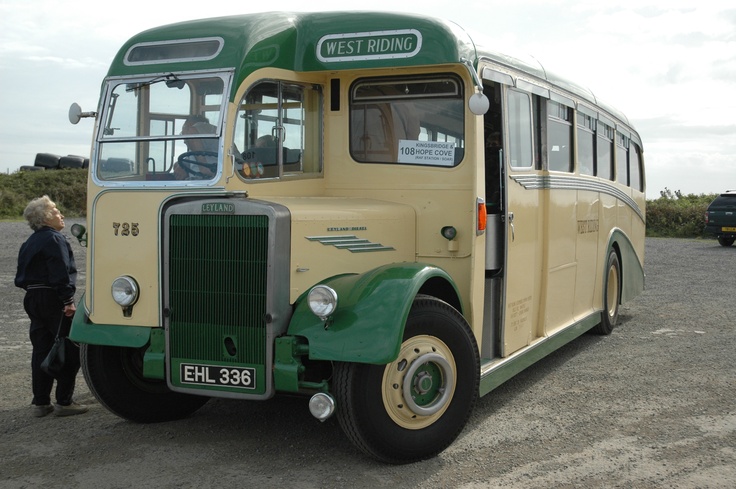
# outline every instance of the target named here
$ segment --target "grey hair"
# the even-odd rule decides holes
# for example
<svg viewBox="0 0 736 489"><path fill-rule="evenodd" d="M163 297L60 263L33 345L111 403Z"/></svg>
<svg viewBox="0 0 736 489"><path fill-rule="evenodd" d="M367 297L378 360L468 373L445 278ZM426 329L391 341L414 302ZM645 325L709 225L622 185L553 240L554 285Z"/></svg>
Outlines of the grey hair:
<svg viewBox="0 0 736 489"><path fill-rule="evenodd" d="M23 215L28 222L29 226L35 231L42 228L52 216L52 210L56 205L46 194L44 196L31 200L24 210Z"/></svg>

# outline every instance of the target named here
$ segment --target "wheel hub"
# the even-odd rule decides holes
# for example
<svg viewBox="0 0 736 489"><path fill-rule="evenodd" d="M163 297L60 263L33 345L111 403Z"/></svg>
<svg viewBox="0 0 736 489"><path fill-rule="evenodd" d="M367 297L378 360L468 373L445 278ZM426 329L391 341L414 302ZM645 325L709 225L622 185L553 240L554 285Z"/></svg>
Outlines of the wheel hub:
<svg viewBox="0 0 736 489"><path fill-rule="evenodd" d="M418 336L404 342L399 356L396 361L386 367L383 382L384 404L390 417L399 425L409 429L420 429L430 425L440 418L451 402L455 387L455 364L451 351L441 340L430 336Z"/></svg>
<svg viewBox="0 0 736 489"><path fill-rule="evenodd" d="M453 388L453 379L451 366L444 357L436 353L429 353L420 356L413 361L406 373L403 392L407 407L416 414L425 416L434 414L446 406Z"/></svg>

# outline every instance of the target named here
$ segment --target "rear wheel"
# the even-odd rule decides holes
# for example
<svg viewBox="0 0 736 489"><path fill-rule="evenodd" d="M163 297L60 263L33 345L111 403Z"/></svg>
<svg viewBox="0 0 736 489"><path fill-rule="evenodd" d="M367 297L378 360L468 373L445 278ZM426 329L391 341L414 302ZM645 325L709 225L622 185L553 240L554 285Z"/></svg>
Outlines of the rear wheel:
<svg viewBox="0 0 736 489"><path fill-rule="evenodd" d="M719 236L718 241L721 246L728 247L732 245L736 239L736 238L732 238L720 237Z"/></svg>
<svg viewBox="0 0 736 489"><path fill-rule="evenodd" d="M592 329L592 332L601 335L609 335L613 330L617 322L619 313L621 282L621 271L619 259L615 250L611 249L608 256L606 271L604 278L604 294L603 301L604 309L601 313L601 319L600 323Z"/></svg>
<svg viewBox="0 0 736 489"><path fill-rule="evenodd" d="M197 410L207 402L210 398L171 392L165 381L144 378L142 372L144 348L140 349L82 344L81 349L81 360L83 373L88 386L99 402L116 415L132 421L144 423L168 421L184 418Z"/></svg>
<svg viewBox="0 0 736 489"><path fill-rule="evenodd" d="M435 455L447 447L459 434L467 420L478 393L479 371L479 357L474 337L463 317L451 306L435 298L422 296L415 300L407 321L404 337L397 359L387 365L340 363L335 366L335 389L338 419L344 432L357 447L370 456L387 463L405 463L425 459Z"/></svg>

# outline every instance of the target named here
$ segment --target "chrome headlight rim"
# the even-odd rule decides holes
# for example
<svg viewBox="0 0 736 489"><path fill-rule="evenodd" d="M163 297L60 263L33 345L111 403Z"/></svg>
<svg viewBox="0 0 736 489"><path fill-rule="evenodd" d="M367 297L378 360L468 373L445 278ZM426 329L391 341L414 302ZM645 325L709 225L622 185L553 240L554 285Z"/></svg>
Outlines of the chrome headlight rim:
<svg viewBox="0 0 736 489"><path fill-rule="evenodd" d="M132 277L125 275L117 277L112 283L111 288L112 297L116 304L120 305L122 307L129 307L135 304L139 297L139 287L136 281Z"/></svg>
<svg viewBox="0 0 736 489"><path fill-rule="evenodd" d="M337 307L338 298L337 291L326 285L316 285L309 291L307 299L310 310L319 318L324 321L328 319L333 314Z"/></svg>

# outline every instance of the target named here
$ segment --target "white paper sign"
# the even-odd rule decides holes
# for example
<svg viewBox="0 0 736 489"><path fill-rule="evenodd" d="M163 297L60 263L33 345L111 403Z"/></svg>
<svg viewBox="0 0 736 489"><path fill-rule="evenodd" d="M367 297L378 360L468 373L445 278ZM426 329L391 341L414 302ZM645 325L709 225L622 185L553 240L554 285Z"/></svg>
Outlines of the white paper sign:
<svg viewBox="0 0 736 489"><path fill-rule="evenodd" d="M453 166L455 157L455 143L451 142L417 141L419 140L400 140L398 151L398 162L402 163L441 166Z"/></svg>

